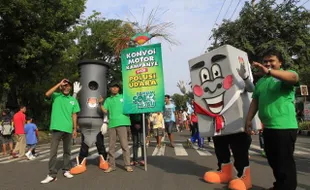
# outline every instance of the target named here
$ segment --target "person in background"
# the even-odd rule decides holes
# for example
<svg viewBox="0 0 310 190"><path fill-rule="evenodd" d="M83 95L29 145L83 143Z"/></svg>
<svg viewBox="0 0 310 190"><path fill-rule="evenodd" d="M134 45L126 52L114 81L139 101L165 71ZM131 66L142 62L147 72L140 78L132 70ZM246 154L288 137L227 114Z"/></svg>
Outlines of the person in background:
<svg viewBox="0 0 310 190"><path fill-rule="evenodd" d="M164 133L164 121L163 116L161 112L156 112L158 113L153 113L151 114L149 119L150 121L153 125L153 132L157 142L157 147L160 148L161 148L161 138L163 137Z"/></svg>
<svg viewBox="0 0 310 190"><path fill-rule="evenodd" d="M37 142L38 142L37 137L38 129L36 125L32 122L34 120L30 117L27 117L27 122L24 128L26 136L26 142L28 150L26 154L25 154L28 159L31 160L35 159L35 157L32 153L35 149Z"/></svg>
<svg viewBox="0 0 310 190"><path fill-rule="evenodd" d="M169 95L165 95L165 102L164 113L165 129L168 135L170 142L170 146L173 147L174 147L173 133L172 132L173 128L175 124L175 105L170 101L170 97Z"/></svg>
<svg viewBox="0 0 310 190"><path fill-rule="evenodd" d="M12 134L14 129L12 119L9 115L7 110L4 110L2 113L2 117L0 120L0 137L2 141L2 148L4 157L6 154L7 156L6 147L8 145L9 145L10 153L11 155L13 151L13 139Z"/></svg>
<svg viewBox="0 0 310 190"><path fill-rule="evenodd" d="M187 113L187 109L185 109L182 114L183 118L183 123L185 127L186 130L189 130L188 123L188 119L189 115Z"/></svg>
<svg viewBox="0 0 310 190"><path fill-rule="evenodd" d="M16 143L15 148L12 153L12 157L15 158L21 157L25 156L26 143L26 139L25 135L24 126L26 122L26 114L25 116L26 110L26 106L22 105L21 104L20 109L13 117L13 122L15 127L15 131ZM19 153L19 156L17 156L17 153Z"/></svg>
<svg viewBox="0 0 310 190"><path fill-rule="evenodd" d="M199 131L198 124L198 117L195 112L193 112L190 117L190 123L192 127L191 128L193 131L191 139L189 139L190 142L194 144L196 141L197 139L198 143L198 147L201 148L202 148L202 144Z"/></svg>
<svg viewBox="0 0 310 190"><path fill-rule="evenodd" d="M143 144L144 146L143 137L143 119L142 114L131 114L130 117L131 123L130 130L132 135L133 147L133 157L132 161L130 165L134 166L139 164L142 166L144 166L144 149ZM141 159L138 163L138 149L141 148ZM145 132L147 132L147 121L145 121Z"/></svg>
<svg viewBox="0 0 310 190"><path fill-rule="evenodd" d="M177 117L178 127L178 131L181 132L183 131L184 124L185 124L183 116L183 111L181 110L180 109L177 113Z"/></svg>

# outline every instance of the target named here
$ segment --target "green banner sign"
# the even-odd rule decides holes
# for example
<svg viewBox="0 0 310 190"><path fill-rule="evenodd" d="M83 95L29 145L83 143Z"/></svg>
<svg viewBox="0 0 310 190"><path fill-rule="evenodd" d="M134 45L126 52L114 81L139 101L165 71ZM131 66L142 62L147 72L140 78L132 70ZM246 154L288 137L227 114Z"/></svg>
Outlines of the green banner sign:
<svg viewBox="0 0 310 190"><path fill-rule="evenodd" d="M124 114L128 114L145 113L163 111L164 105L164 83L162 63L162 57L161 44L153 44L153 45L134 47L136 48L129 48L122 51L121 55L122 69L124 105Z"/></svg>

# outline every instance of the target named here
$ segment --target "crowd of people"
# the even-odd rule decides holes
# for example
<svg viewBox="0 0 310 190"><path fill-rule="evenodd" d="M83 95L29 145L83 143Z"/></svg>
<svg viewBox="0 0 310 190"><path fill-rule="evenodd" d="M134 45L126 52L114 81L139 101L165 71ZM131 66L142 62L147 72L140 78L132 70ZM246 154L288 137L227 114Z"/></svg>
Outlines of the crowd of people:
<svg viewBox="0 0 310 190"><path fill-rule="evenodd" d="M18 158L25 157L30 160L35 159L36 155L35 149L38 141L38 130L37 126L33 122L33 118L29 117L26 117L25 112L26 114L26 106L20 106L20 110L16 113L12 117L9 110L2 111L2 116L0 120L0 136L2 143L2 151L3 156L12 155L12 158ZM9 148L9 154L7 151L7 145ZM13 150L14 143L14 139L16 143Z"/></svg>

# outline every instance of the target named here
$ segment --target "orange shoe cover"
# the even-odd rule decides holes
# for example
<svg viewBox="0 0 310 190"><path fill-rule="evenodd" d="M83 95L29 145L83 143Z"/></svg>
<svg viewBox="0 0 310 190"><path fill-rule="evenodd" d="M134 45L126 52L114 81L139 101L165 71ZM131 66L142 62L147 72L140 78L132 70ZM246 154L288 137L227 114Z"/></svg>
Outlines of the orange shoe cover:
<svg viewBox="0 0 310 190"><path fill-rule="evenodd" d="M109 168L109 165L107 161L106 162L102 155L100 155L99 160L100 160L99 167L100 169L105 170Z"/></svg>
<svg viewBox="0 0 310 190"><path fill-rule="evenodd" d="M217 183L215 184L223 183L227 183L232 180L232 172L233 168L232 163L228 163L226 164L222 164L221 167L221 171L212 171L206 172L204 176L204 180L208 183Z"/></svg>
<svg viewBox="0 0 310 190"><path fill-rule="evenodd" d="M251 178L250 173L250 167L246 167L245 169L244 167L243 175L239 178L235 179L231 181L230 181L229 185L229 189L236 190L247 190L252 188Z"/></svg>
<svg viewBox="0 0 310 190"><path fill-rule="evenodd" d="M80 174L86 171L86 158L83 159L81 163L79 163L79 159L80 158L76 157L77 165L70 170L70 173L74 175Z"/></svg>

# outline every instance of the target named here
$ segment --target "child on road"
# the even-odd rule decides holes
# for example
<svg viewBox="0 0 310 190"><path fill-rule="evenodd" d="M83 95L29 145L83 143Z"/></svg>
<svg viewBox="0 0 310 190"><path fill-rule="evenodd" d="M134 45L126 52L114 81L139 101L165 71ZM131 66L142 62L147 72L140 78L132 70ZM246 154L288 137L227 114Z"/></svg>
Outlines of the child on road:
<svg viewBox="0 0 310 190"><path fill-rule="evenodd" d="M27 152L25 155L29 160L31 160L35 159L35 156L33 154L34 151L37 143L37 139L38 129L36 125L32 122L32 118L29 117L25 120L27 120L27 122L24 128L26 136Z"/></svg>

